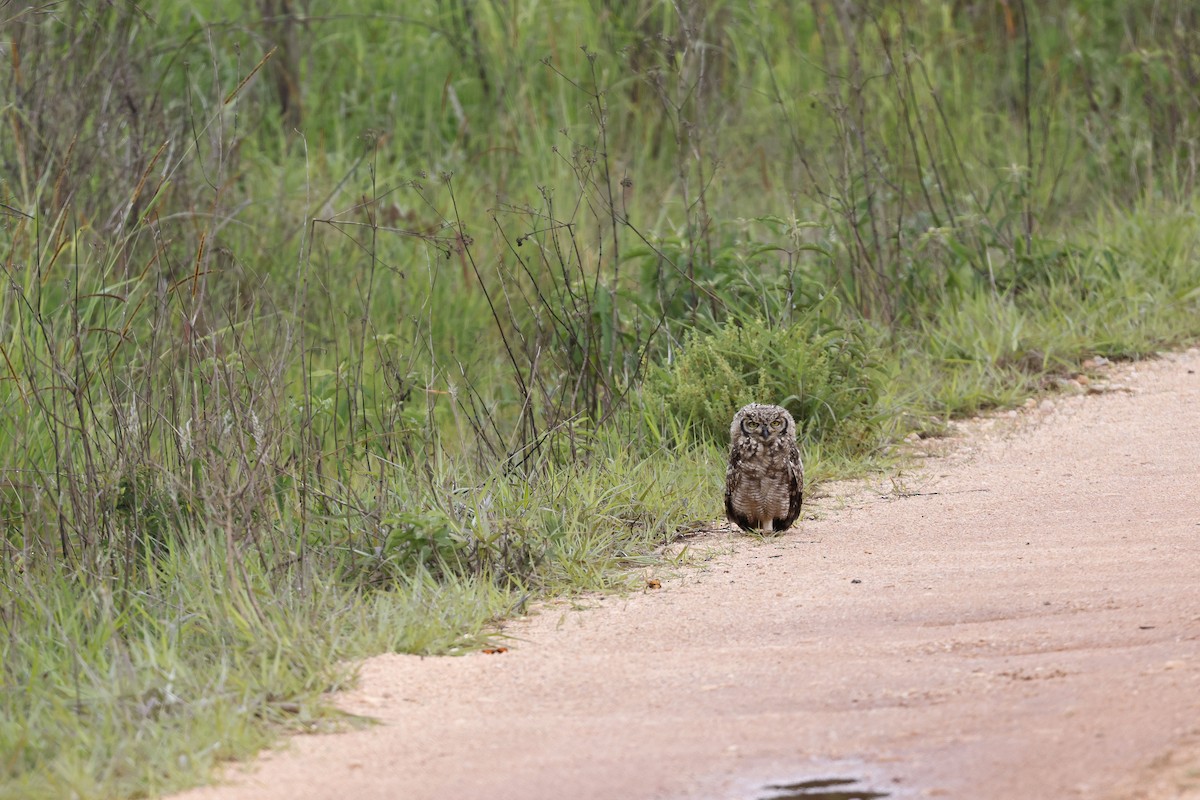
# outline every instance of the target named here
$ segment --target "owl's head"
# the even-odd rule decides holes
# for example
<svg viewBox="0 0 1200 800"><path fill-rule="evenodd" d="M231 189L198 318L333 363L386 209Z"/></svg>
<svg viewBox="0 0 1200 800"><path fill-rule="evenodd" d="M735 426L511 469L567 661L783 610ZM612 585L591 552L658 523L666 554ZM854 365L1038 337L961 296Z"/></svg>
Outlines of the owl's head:
<svg viewBox="0 0 1200 800"><path fill-rule="evenodd" d="M789 412L781 406L752 403L741 409L736 413L731 426L731 440L736 441L743 437L750 437L766 441L787 437L794 439L796 434L795 423Z"/></svg>

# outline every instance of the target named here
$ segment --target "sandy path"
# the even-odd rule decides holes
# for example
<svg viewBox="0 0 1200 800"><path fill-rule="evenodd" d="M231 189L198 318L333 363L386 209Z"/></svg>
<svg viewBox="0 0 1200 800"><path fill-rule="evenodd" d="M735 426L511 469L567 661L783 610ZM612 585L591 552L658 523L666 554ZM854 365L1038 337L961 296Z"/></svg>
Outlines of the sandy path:
<svg viewBox="0 0 1200 800"><path fill-rule="evenodd" d="M1114 372L1113 380L1132 389L1085 397L1062 397L1023 413L975 423L939 457L883 488L840 487L811 506L822 517L767 543L722 530L692 544L712 557L641 594L592 600L584 611L560 604L507 627L514 640L506 654L444 658L385 655L364 663L360 688L339 701L345 709L378 718L383 724L351 733L302 737L229 778L230 785L184 794L190 800L258 798L763 798L781 796L764 786L840 776L893 798L1200 798L1200 350Z"/></svg>

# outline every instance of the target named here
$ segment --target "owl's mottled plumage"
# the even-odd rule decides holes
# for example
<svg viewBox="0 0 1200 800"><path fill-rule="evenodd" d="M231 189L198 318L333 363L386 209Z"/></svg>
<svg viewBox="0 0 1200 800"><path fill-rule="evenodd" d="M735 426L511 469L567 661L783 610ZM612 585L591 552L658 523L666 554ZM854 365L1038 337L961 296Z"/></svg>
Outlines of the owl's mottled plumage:
<svg viewBox="0 0 1200 800"><path fill-rule="evenodd" d="M780 406L752 403L739 410L734 417L731 427L731 446L727 476L725 502L727 518L745 530L785 531L800 515L803 487L803 467L796 441L795 423L789 412Z"/></svg>

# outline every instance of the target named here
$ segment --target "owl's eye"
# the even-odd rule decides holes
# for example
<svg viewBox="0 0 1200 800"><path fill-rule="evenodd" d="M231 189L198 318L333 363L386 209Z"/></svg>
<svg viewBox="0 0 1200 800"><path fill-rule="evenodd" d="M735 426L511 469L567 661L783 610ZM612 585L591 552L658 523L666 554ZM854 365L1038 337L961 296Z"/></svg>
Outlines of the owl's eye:
<svg viewBox="0 0 1200 800"><path fill-rule="evenodd" d="M784 421L781 419L774 419L770 424L771 430L781 430L784 426Z"/></svg>
<svg viewBox="0 0 1200 800"><path fill-rule="evenodd" d="M751 431L756 430L760 428L760 422L753 420L747 420L742 424L746 429Z"/></svg>

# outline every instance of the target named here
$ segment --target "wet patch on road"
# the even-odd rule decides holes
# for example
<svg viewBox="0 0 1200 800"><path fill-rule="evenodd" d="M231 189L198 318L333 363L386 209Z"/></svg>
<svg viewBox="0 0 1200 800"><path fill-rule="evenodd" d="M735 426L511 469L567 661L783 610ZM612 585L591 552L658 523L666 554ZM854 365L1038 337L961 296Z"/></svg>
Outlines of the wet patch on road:
<svg viewBox="0 0 1200 800"><path fill-rule="evenodd" d="M886 797L888 793L872 789L863 785L859 778L834 777L806 780L792 783L771 785L764 788L763 793L758 796L757 800L875 800Z"/></svg>

